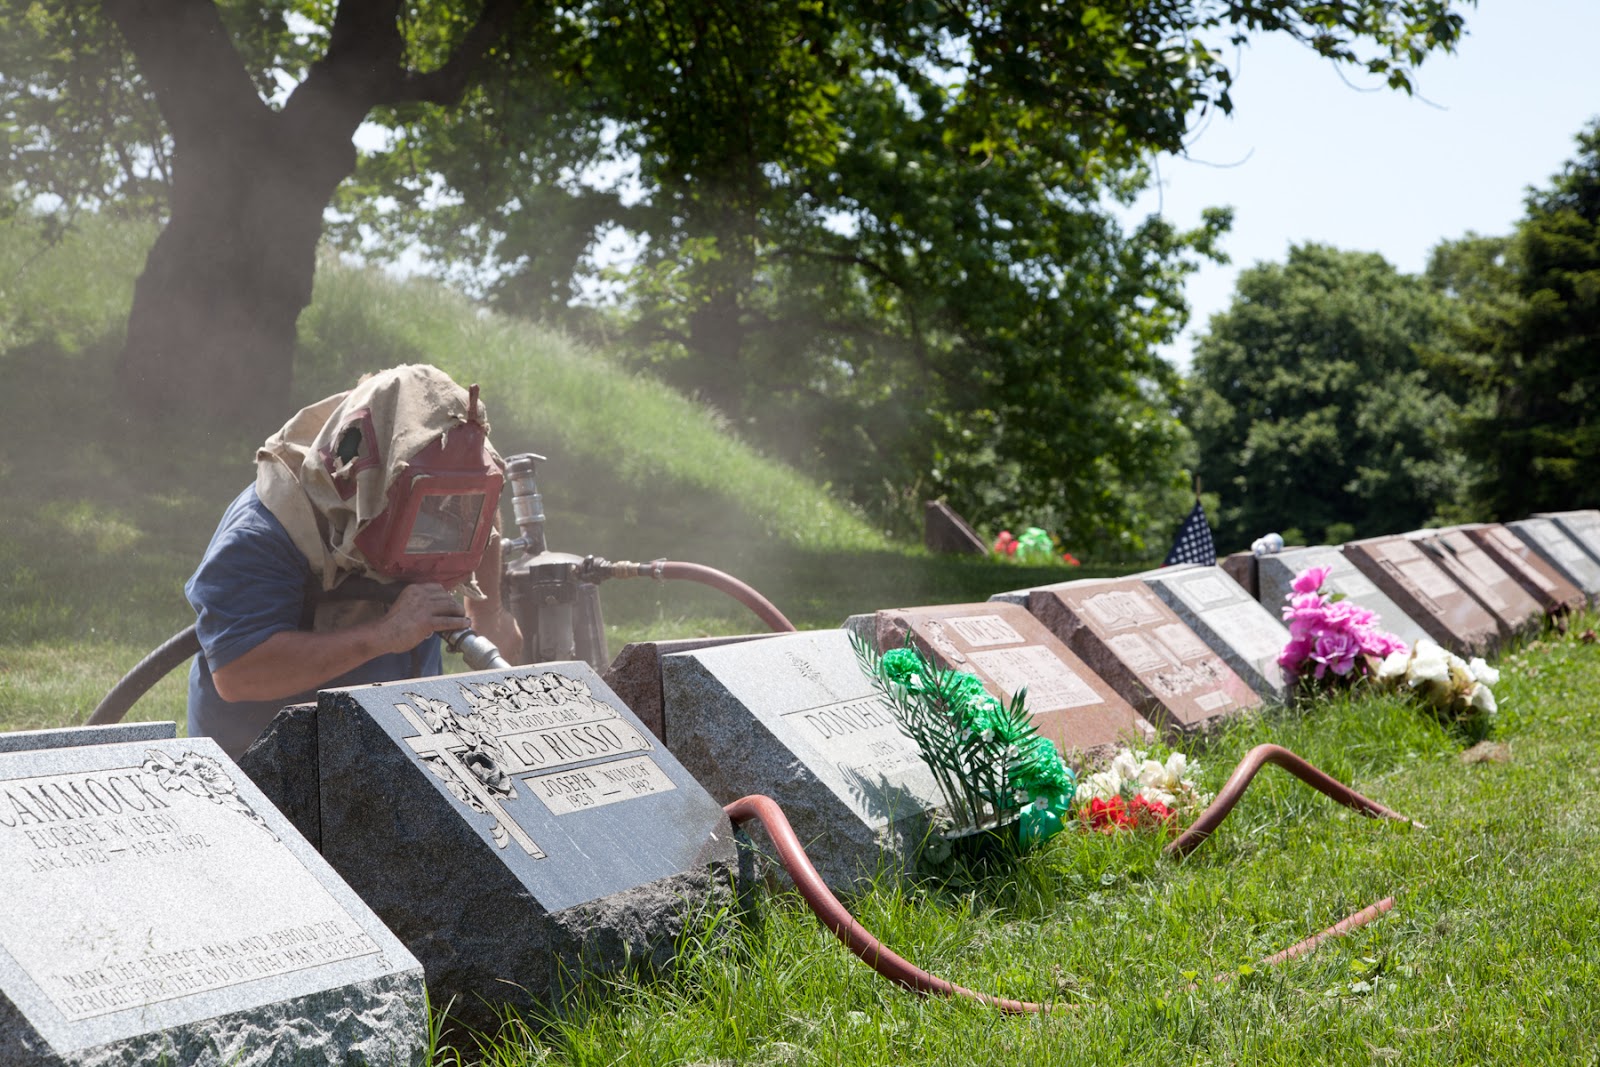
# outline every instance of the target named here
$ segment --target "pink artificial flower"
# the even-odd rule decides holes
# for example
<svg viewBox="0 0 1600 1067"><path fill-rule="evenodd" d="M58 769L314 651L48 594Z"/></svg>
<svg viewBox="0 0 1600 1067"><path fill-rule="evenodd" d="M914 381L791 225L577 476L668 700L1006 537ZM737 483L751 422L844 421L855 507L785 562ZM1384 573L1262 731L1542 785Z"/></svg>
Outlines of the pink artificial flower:
<svg viewBox="0 0 1600 1067"><path fill-rule="evenodd" d="M1313 566L1295 578L1292 584L1292 588L1295 593L1316 593L1322 587L1331 571L1331 567L1323 566Z"/></svg>
<svg viewBox="0 0 1600 1067"><path fill-rule="evenodd" d="M1331 668L1337 676L1347 675L1353 667L1357 656L1362 650L1360 641L1350 634L1337 631L1328 631L1317 637L1311 659L1317 663L1315 677L1322 678L1326 670Z"/></svg>

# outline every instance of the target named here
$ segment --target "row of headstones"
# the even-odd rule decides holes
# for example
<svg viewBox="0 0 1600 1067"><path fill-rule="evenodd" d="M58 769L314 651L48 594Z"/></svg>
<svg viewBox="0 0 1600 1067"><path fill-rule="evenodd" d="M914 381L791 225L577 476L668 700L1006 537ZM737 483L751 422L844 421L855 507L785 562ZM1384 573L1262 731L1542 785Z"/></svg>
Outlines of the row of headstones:
<svg viewBox="0 0 1600 1067"><path fill-rule="evenodd" d="M1276 657L1288 636L1275 613L1295 572L1327 564L1335 588L1379 612L1385 627L1473 652L1600 594L1600 513L1585 511L1501 526L1464 527L1186 568L998 594L987 603L887 610L852 618L839 630L629 645L601 681L585 664L559 664L324 692L318 704L288 709L237 767L208 739L177 739L169 723L0 736L0 1064L205 1063L420 1062L426 1028L424 990L469 1025L490 1026L501 1003L555 998L574 977L631 961L664 963L695 916L727 907L743 861L721 804L753 792L779 800L829 883L841 887L915 854L940 804L931 776L856 662L851 633L883 650L913 640L945 667L972 671L1002 700L1024 687L1039 730L1069 754L1203 731L1227 715L1286 694Z"/></svg>

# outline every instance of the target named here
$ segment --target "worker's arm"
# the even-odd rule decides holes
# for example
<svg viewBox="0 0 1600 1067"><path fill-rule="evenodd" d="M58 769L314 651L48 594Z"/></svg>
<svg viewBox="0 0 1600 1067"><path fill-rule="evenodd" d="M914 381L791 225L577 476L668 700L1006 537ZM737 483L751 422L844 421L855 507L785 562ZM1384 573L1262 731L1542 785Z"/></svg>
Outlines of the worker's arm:
<svg viewBox="0 0 1600 1067"><path fill-rule="evenodd" d="M522 646L522 635L514 617L505 607L502 597L502 561L500 537L497 532L491 534L476 575L479 587L486 596L482 601L467 601L467 612L474 630L495 645L506 660L514 664L520 662Z"/></svg>
<svg viewBox="0 0 1600 1067"><path fill-rule="evenodd" d="M458 602L437 583L407 586L382 618L345 629L325 632L280 631L211 673L218 696L229 702L277 700L309 691L381 655L408 652L434 632L457 630L469 624Z"/></svg>

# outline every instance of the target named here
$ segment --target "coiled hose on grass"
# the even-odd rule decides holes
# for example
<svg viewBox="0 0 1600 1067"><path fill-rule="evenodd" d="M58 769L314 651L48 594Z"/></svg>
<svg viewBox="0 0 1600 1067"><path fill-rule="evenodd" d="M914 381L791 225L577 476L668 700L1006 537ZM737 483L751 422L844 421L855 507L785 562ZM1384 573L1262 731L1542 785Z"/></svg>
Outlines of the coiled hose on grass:
<svg viewBox="0 0 1600 1067"><path fill-rule="evenodd" d="M723 808L735 826L755 820L765 828L779 861L818 920L852 952L881 976L918 994L966 997L1009 1014L1039 1013L1052 1010L1050 1005L1006 998L968 989L927 972L894 953L863 928L826 886L778 804L768 796L754 794L734 801ZM1269 763L1277 765L1336 801L1367 816L1387 818L1421 826L1332 778L1289 750L1271 744L1258 746L1245 755L1214 800L1187 830L1164 849L1167 854L1184 857L1206 839L1229 814L1260 769ZM1264 966L1306 954L1327 938L1340 936L1386 913L1393 905L1393 898L1386 898L1294 946L1261 961Z"/></svg>

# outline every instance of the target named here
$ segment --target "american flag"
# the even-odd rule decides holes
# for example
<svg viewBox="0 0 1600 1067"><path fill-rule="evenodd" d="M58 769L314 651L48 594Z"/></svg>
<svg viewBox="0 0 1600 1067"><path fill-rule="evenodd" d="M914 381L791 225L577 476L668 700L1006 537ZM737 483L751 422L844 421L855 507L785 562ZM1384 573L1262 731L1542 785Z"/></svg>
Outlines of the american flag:
<svg viewBox="0 0 1600 1067"><path fill-rule="evenodd" d="M1162 566L1185 564L1216 565L1217 558L1211 530L1201 503L1198 498L1193 508L1180 529L1173 545Z"/></svg>

